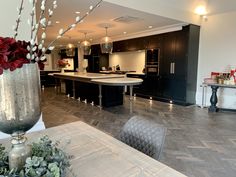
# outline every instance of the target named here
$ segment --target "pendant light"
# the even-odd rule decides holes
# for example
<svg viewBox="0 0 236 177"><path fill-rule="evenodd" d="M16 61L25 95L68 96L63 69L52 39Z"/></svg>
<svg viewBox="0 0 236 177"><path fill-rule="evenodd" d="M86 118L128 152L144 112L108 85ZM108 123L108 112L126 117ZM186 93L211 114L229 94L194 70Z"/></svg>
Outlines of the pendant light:
<svg viewBox="0 0 236 177"><path fill-rule="evenodd" d="M66 47L66 55L69 57L74 57L75 53L75 47L72 43L68 43ZM68 38L71 39L71 37Z"/></svg>
<svg viewBox="0 0 236 177"><path fill-rule="evenodd" d="M84 33L85 37L84 41L82 42L81 43L80 47L81 47L84 53L84 55L90 55L91 53L91 44L90 43L86 38L87 33Z"/></svg>
<svg viewBox="0 0 236 177"><path fill-rule="evenodd" d="M107 31L108 27L105 27L106 32L106 36L101 39L100 48L101 46L101 52L104 53L110 53L111 55L113 48L113 42L111 38L109 36L108 38Z"/></svg>

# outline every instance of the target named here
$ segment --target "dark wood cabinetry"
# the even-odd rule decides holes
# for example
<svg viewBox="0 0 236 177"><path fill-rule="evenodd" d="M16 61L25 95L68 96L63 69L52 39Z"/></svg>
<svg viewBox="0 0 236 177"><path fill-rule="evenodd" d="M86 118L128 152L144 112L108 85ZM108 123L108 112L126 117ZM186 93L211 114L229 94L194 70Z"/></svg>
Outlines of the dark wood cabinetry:
<svg viewBox="0 0 236 177"><path fill-rule="evenodd" d="M95 73L100 71L102 67L104 67L108 68L109 64L109 54L102 54L100 49L100 45L93 45L91 48L91 55L85 55L84 58L87 59L88 59L88 66L87 71L90 72L95 72Z"/></svg>
<svg viewBox="0 0 236 177"><path fill-rule="evenodd" d="M160 55L159 74L157 77L145 75L143 85L139 87L134 90L138 95L146 97L152 97L158 99L185 105L191 104L195 104L196 85L197 79L198 52L199 46L199 39L200 27L193 25L189 25L182 28L182 30L163 34L157 35L156 39L160 39L154 47L158 46L160 50ZM133 77L130 74L129 77ZM151 42L154 43L154 41Z"/></svg>
<svg viewBox="0 0 236 177"><path fill-rule="evenodd" d="M117 41L113 43L113 52L120 52L131 51L155 49L159 49L159 74L153 75L127 75L130 77L138 77L144 80L143 84L139 86L134 89L134 93L141 96L146 97L152 97L157 99L186 105L191 104L195 104L196 85L197 79L198 54L199 44L199 39L200 27L195 25L188 25L184 26L182 30L161 34L150 36L132 39L121 41Z"/></svg>

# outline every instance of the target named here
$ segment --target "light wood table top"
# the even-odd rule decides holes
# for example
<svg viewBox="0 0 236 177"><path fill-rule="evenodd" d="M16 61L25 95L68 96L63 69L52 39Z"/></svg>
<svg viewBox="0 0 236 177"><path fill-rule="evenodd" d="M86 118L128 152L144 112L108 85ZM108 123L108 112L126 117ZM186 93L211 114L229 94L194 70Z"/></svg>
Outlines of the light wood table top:
<svg viewBox="0 0 236 177"><path fill-rule="evenodd" d="M67 124L60 126L51 128L38 132L27 134L29 141L35 140L36 138L46 134L53 140L60 140L63 145L63 141L69 141L71 142L65 150L69 154L74 156L71 162L73 171L78 177L186 177L186 176L163 164L157 161L134 149L110 136L82 122L75 122L73 123ZM0 143L6 144L6 140L1 140ZM10 144L9 139L7 144Z"/></svg>

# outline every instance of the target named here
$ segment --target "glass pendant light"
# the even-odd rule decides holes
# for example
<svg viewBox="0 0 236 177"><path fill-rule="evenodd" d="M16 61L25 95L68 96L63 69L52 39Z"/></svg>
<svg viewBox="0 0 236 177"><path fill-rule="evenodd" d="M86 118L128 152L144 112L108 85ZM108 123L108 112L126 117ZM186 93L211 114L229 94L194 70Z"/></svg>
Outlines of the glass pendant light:
<svg viewBox="0 0 236 177"><path fill-rule="evenodd" d="M84 41L82 42L81 42L80 46L82 49L84 53L84 55L90 55L91 53L91 45L89 41L87 41L86 37L87 33L84 33L85 37Z"/></svg>
<svg viewBox="0 0 236 177"><path fill-rule="evenodd" d="M75 53L75 47L72 43L68 43L66 47L66 55L69 57L74 57ZM68 38L71 39L71 37Z"/></svg>
<svg viewBox="0 0 236 177"><path fill-rule="evenodd" d="M109 36L108 38L107 31L108 27L105 27L106 31L106 36L101 39L100 48L101 46L101 52L104 53L110 53L111 55L113 48L113 42L111 38Z"/></svg>

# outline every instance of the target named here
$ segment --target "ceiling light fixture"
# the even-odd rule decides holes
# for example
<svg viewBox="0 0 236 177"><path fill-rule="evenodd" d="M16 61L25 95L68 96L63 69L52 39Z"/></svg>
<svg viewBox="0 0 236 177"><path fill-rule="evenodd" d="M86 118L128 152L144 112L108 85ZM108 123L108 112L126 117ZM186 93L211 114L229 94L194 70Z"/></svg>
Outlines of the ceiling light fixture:
<svg viewBox="0 0 236 177"><path fill-rule="evenodd" d="M199 0L197 5L194 11L195 13L201 16L208 14L207 13L207 4L208 4L207 0Z"/></svg>
<svg viewBox="0 0 236 177"><path fill-rule="evenodd" d="M84 55L90 55L91 53L91 45L89 41L88 41L86 37L87 35L86 31L84 34L85 37L83 42L81 42L80 46L84 53Z"/></svg>
<svg viewBox="0 0 236 177"><path fill-rule="evenodd" d="M69 57L74 57L75 53L75 47L72 43L68 43L66 47L66 55ZM68 38L71 39L71 37Z"/></svg>
<svg viewBox="0 0 236 177"><path fill-rule="evenodd" d="M59 21L54 22L57 24L58 24L61 22Z"/></svg>
<svg viewBox="0 0 236 177"><path fill-rule="evenodd" d="M80 14L80 12L78 11L74 12L77 14Z"/></svg>
<svg viewBox="0 0 236 177"><path fill-rule="evenodd" d="M127 34L127 32L123 32L123 34Z"/></svg>
<svg viewBox="0 0 236 177"><path fill-rule="evenodd" d="M153 26L149 25L151 26L148 26L149 29L153 28Z"/></svg>
<svg viewBox="0 0 236 177"><path fill-rule="evenodd" d="M106 32L106 36L101 39L100 48L101 46L101 52L104 53L110 53L111 55L113 48L113 42L111 38L109 36L108 38L107 31L108 27L106 26L105 28Z"/></svg>

